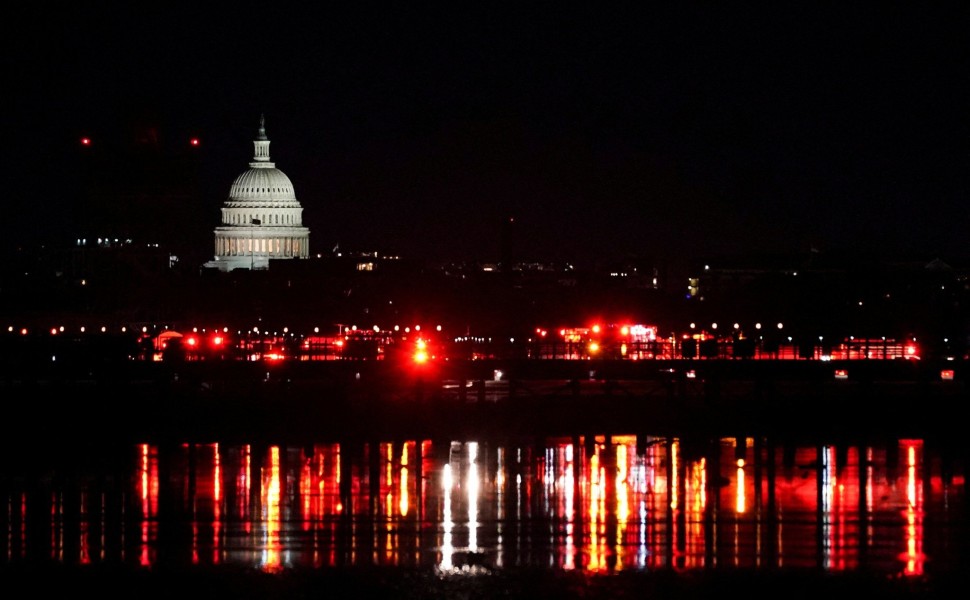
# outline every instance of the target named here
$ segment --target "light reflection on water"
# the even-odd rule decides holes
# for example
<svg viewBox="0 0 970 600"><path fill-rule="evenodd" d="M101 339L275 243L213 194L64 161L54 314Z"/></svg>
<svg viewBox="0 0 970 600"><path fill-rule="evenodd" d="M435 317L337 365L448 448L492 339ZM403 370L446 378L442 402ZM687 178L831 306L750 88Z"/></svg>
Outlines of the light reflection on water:
<svg viewBox="0 0 970 600"><path fill-rule="evenodd" d="M839 572L863 570L902 576L922 575L930 563L947 569L965 558L966 496L963 467L921 440L895 440L879 446L775 446L765 440L724 438L700 445L676 439L626 436L580 436L515 445L474 440L320 444L309 447L203 444L162 446L138 444L120 468L94 467L68 472L45 471L34 476L3 477L5 563L50 560L66 564L121 563L150 567L157 564L242 565L274 572L294 568L374 565L427 567L450 573L524 566L586 571L816 568Z"/></svg>

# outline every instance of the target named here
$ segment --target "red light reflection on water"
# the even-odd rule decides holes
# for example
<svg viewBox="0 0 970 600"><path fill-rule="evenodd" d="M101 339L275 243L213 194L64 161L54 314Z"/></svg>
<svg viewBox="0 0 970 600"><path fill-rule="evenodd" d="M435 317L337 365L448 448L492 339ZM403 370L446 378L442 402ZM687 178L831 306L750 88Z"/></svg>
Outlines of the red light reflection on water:
<svg viewBox="0 0 970 600"><path fill-rule="evenodd" d="M263 485L265 492L262 499L265 508L262 516L266 529L265 540L263 544L263 550L262 569L271 572L279 572L282 567L281 558L280 527L281 512L280 508L281 496L280 467L280 448L272 445L269 449L269 464Z"/></svg>
<svg viewBox="0 0 970 600"><path fill-rule="evenodd" d="M151 567L162 553L196 564L244 564L275 572L293 567L361 565L430 566L453 571L473 571L478 563L497 568L539 564L557 569L597 572L670 568L681 571L715 568L820 568L831 571L876 570L911 576L924 575L927 562L957 542L935 537L927 547L925 522L933 515L933 536L958 532L966 500L962 470L946 464L946 478L932 469L922 440L900 440L879 445L775 447L760 440L725 438L700 445L673 438L601 436L550 439L522 446L453 441L443 444L421 441L316 445L304 447L201 444L172 446L137 445L123 486L101 485L110 478L92 478L69 488L60 477L19 490L12 482L6 490L6 561L30 555L75 565L118 560ZM159 536L160 528L188 534ZM159 498L167 499L160 515Z"/></svg>
<svg viewBox="0 0 970 600"><path fill-rule="evenodd" d="M27 493L23 492L16 496L10 496L7 509L8 517L7 556L8 561L17 558L22 558L26 556L27 538L27 520L28 510Z"/></svg>
<svg viewBox="0 0 970 600"><path fill-rule="evenodd" d="M605 549L601 547L605 542L605 529L607 525L605 521L606 483L607 476L605 470L600 461L601 456L599 452L594 452L590 459L587 511L587 522L589 526L586 569L592 571L605 571L607 567ZM600 450L597 445L596 450Z"/></svg>
<svg viewBox="0 0 970 600"><path fill-rule="evenodd" d="M906 500L905 518L906 550L904 556L904 574L908 576L922 575L924 570L925 557L922 552L924 535L923 492L922 480L919 476L919 470L922 466L923 445L922 440L903 440L901 445L906 455Z"/></svg>
<svg viewBox="0 0 970 600"><path fill-rule="evenodd" d="M52 525L50 529L51 533L51 558L58 562L63 561L63 542L62 538L63 532L63 499L58 493L53 493L50 500L51 510L50 520Z"/></svg>
<svg viewBox="0 0 970 600"><path fill-rule="evenodd" d="M198 464L197 473L194 478L194 493L189 500L191 504L192 530L192 564L218 564L222 561L221 548L222 543L223 481L222 456L219 443L200 445L185 449L190 453L195 453Z"/></svg>
<svg viewBox="0 0 970 600"><path fill-rule="evenodd" d="M139 563L143 566L149 566L153 564L156 558L155 545L157 538L157 525L159 488L158 449L145 443L140 445L139 487L138 491L141 502L141 527Z"/></svg>
<svg viewBox="0 0 970 600"><path fill-rule="evenodd" d="M213 526L212 539L213 543L212 556L212 560L214 564L220 563L220 538L222 518L222 471L220 450L218 444L214 444L213 448L214 452L212 473L213 471L212 486L213 491L212 510L212 522Z"/></svg>
<svg viewBox="0 0 970 600"><path fill-rule="evenodd" d="M86 565L91 563L90 549L91 550L89 537L90 533L90 523L86 520L82 520L79 525L79 564ZM88 503L89 501L87 492L82 492L79 499L80 503L80 515L88 514L89 510Z"/></svg>

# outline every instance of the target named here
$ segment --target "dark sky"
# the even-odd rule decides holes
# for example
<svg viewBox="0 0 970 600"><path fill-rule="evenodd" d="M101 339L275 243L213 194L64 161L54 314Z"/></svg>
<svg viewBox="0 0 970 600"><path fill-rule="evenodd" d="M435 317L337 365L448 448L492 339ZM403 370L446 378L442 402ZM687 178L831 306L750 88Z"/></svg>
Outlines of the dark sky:
<svg viewBox="0 0 970 600"><path fill-rule="evenodd" d="M9 14L3 43L5 161L11 182L3 224L7 240L42 240L70 234L86 210L108 210L138 235L191 242L209 254L220 207L234 178L247 167L260 114L265 114L272 160L293 180L315 252L333 247L398 253L415 258L498 259L500 233L513 218L512 248L525 258L578 261L640 256L660 262L745 254L886 249L920 258L970 256L968 197L970 78L970 4L954 2L792 3L682 3L627 10L603 2L567 9L560 3L452 3L426 10L418 4L321 3L314 10L290 11L271 3L234 4L232 10L207 10L200 3L135 6L72 3L59 10L18 7ZM77 146L82 134L96 140L90 149ZM193 150L185 144L195 134L203 143Z"/></svg>

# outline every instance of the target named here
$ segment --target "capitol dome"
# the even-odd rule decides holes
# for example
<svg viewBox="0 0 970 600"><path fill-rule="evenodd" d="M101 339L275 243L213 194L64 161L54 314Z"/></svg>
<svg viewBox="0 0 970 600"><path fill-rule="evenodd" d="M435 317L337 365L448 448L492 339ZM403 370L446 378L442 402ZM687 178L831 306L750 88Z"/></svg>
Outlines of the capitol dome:
<svg viewBox="0 0 970 600"><path fill-rule="evenodd" d="M226 271L240 268L267 269L271 259L305 258L309 256L309 230L302 225L302 207L297 199L291 180L270 161L268 139L265 128L265 119L261 117L256 139L254 141L254 156L247 169L234 180L228 197L221 208L222 224L215 229L215 257L203 266Z"/></svg>
<svg viewBox="0 0 970 600"><path fill-rule="evenodd" d="M252 168L238 176L232 185L229 195L230 200L238 202L257 202L274 199L296 201L295 195L291 181L283 172L275 168Z"/></svg>

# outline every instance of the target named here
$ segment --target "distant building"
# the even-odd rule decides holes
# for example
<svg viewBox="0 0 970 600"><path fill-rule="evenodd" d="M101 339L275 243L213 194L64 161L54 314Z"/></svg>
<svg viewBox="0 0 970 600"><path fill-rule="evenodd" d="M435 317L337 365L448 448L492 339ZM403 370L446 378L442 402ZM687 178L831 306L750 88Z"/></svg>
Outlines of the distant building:
<svg viewBox="0 0 970 600"><path fill-rule="evenodd" d="M297 199L290 179L269 160L269 143L265 128L265 119L261 116L257 136L254 141L255 153L249 169L238 176L232 184L228 198L221 208L221 225L215 228L215 258L205 263L203 267L229 271L236 269L268 269L270 260L289 259L306 259L309 255L309 230L302 225L302 207Z"/></svg>

